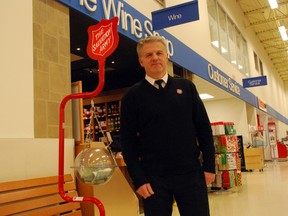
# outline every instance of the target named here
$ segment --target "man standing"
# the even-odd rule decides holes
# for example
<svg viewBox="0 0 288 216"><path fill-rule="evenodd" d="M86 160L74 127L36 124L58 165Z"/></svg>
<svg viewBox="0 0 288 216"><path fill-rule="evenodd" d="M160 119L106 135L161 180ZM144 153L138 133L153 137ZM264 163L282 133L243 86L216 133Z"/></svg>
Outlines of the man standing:
<svg viewBox="0 0 288 216"><path fill-rule="evenodd" d="M193 83L185 79L176 79L167 74L166 68L168 61L167 45L164 37L150 36L139 41L137 48L140 65L145 68L146 75L144 79L130 88L122 100L121 107L121 143L125 162L137 193L144 197L144 211L146 216L171 216L173 199L175 199L181 216L209 216L209 204L206 184L212 183L215 177L215 153L210 122L203 104ZM203 156L203 164L199 160L200 151Z"/></svg>

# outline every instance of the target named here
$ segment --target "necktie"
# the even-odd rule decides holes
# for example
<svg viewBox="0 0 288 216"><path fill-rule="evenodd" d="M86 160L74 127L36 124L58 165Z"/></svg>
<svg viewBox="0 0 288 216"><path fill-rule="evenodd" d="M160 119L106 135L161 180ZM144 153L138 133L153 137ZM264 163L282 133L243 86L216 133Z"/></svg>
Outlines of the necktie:
<svg viewBox="0 0 288 216"><path fill-rule="evenodd" d="M162 82L163 84L163 80L161 78L160 80L156 80L155 82L158 86L160 91L162 88L163 90Z"/></svg>

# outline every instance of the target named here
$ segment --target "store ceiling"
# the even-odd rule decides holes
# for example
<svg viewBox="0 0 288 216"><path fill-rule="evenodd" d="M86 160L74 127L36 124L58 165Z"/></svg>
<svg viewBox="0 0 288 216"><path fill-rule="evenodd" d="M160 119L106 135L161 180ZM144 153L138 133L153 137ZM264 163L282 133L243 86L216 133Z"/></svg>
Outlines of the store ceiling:
<svg viewBox="0 0 288 216"><path fill-rule="evenodd" d="M278 4L278 8L271 10L268 0L236 0L237 3L243 11L246 17L249 22L246 27L251 28L255 33L271 61L274 66L275 70L280 76L283 81L288 81L288 41L283 41L279 32L278 27L284 25L287 30L288 26L288 0L277 0Z"/></svg>

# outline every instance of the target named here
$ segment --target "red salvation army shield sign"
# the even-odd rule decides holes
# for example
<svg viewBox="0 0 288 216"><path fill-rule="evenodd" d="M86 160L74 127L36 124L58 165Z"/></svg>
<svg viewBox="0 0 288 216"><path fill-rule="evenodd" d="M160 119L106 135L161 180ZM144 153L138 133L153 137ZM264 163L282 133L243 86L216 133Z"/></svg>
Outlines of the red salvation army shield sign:
<svg viewBox="0 0 288 216"><path fill-rule="evenodd" d="M89 36L87 47L87 53L90 58L96 60L106 59L110 54L112 54L117 47L118 46L119 38L117 29L118 23L118 17L115 17L109 20L102 19L98 24L91 26L88 29L88 38Z"/></svg>

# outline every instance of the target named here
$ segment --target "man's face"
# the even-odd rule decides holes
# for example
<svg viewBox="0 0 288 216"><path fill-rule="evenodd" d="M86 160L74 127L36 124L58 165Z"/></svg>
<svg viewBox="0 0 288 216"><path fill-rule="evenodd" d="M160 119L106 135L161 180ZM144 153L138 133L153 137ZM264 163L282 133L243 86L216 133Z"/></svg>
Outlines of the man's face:
<svg viewBox="0 0 288 216"><path fill-rule="evenodd" d="M167 51L165 47L162 43L158 42L150 42L143 45L140 51L139 61L141 66L145 69L147 75L155 79L158 79L163 77L166 72L166 68L168 61L168 56Z"/></svg>

